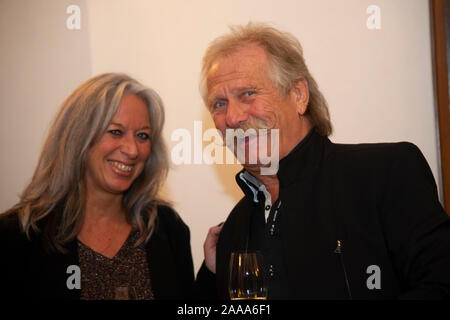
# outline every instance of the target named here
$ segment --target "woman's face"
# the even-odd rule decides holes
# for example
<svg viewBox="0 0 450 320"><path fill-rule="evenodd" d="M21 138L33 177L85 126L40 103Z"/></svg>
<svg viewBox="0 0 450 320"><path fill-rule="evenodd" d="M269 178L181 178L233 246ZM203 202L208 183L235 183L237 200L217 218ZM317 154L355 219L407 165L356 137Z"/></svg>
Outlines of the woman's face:
<svg viewBox="0 0 450 320"><path fill-rule="evenodd" d="M106 131L97 143L92 146L88 153L87 159L86 178L87 188L88 192L97 192L113 194L121 194L130 188L135 179L140 175L150 154L151 147L150 136L150 122L148 110L144 101L135 95L129 94L125 94L122 98L120 104L116 113L108 126Z"/></svg>

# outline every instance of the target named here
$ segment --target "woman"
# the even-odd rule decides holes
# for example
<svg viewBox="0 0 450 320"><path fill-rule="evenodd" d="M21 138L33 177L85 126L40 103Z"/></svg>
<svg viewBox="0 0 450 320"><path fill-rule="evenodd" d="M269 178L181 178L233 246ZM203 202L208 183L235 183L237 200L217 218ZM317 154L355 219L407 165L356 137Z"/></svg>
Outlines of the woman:
<svg viewBox="0 0 450 320"><path fill-rule="evenodd" d="M162 134L164 119L163 103L157 93L124 74L108 73L92 78L80 86L66 99L55 119L41 153L37 167L31 181L21 196L20 202L0 218L0 278L2 291L11 297L74 299L162 299L181 298L189 296L194 278L189 229L172 209L157 199L157 193L167 174L168 160Z"/></svg>

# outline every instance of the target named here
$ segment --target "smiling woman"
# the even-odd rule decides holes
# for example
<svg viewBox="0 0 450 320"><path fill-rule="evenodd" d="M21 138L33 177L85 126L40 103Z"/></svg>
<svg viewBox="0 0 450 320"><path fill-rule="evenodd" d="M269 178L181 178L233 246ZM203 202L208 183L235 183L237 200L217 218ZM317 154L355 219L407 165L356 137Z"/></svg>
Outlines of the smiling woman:
<svg viewBox="0 0 450 320"><path fill-rule="evenodd" d="M188 228L174 210L157 198L158 191L167 174L168 162L165 145L161 135L164 121L163 103L157 93L124 74L107 73L90 79L77 88L64 102L54 121L41 153L37 167L31 181L22 194L20 202L0 218L0 242L2 257L0 272L2 287L16 297L43 298L106 299L153 299L182 298L189 295L193 281L193 268ZM67 274L75 267L81 271L77 280Z"/></svg>
<svg viewBox="0 0 450 320"><path fill-rule="evenodd" d="M150 123L149 114L145 102L140 98L132 94L126 94L122 98L117 111L107 129L107 131L93 147L88 151L86 174L87 187L90 194L97 192L104 193L122 193L128 189L132 183L142 172L150 154Z"/></svg>

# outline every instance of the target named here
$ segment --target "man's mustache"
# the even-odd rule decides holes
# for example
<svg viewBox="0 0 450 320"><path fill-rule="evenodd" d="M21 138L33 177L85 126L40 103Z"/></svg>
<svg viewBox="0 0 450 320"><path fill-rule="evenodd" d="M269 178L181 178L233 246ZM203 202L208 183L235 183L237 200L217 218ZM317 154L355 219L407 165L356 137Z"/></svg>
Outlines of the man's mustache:
<svg viewBox="0 0 450 320"><path fill-rule="evenodd" d="M267 135L270 129L274 128L274 123L269 123L263 120L255 120L247 121L239 125L239 127L235 128L227 128L225 135L231 134L234 137L239 141L248 137L257 136Z"/></svg>
<svg viewBox="0 0 450 320"><path fill-rule="evenodd" d="M226 129L224 142L227 147L234 149L235 142L239 145L246 142L244 141L247 139L257 138L259 142L261 138L266 141L273 126L268 126L263 123L258 124L244 125L238 128Z"/></svg>

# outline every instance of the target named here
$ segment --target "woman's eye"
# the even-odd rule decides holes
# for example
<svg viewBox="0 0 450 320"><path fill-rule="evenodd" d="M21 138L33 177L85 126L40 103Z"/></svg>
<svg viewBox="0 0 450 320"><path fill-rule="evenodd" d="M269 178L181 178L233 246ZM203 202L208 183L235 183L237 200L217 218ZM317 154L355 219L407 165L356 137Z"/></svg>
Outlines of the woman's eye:
<svg viewBox="0 0 450 320"><path fill-rule="evenodd" d="M149 140L150 136L149 134L145 133L138 133L137 136L143 140Z"/></svg>
<svg viewBox="0 0 450 320"><path fill-rule="evenodd" d="M113 135L116 135L117 136L122 134L121 130L115 129L107 131Z"/></svg>

